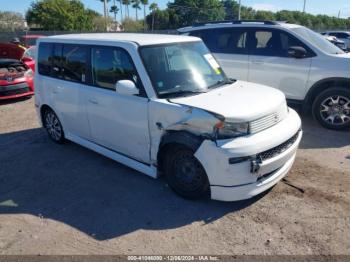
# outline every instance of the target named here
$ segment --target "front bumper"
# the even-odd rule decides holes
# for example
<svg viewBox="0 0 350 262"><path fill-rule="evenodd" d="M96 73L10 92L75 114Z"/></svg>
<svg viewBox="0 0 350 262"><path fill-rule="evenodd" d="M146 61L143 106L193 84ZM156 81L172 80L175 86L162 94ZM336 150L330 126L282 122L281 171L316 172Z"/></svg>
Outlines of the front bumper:
<svg viewBox="0 0 350 262"><path fill-rule="evenodd" d="M250 198L265 191L274 185L286 175L292 166L295 158L297 149L302 138L301 123L299 116L294 110L290 109L288 116L276 125L258 133L244 137L216 142L205 140L195 154L196 158L200 161L206 172L209 180L211 191L211 198L216 200L229 201L236 201ZM237 159L241 161L232 161L232 159Z"/></svg>
<svg viewBox="0 0 350 262"><path fill-rule="evenodd" d="M4 85L0 85L0 100L17 98L21 97L34 95L34 91L31 85L32 84L27 82L24 82L20 83Z"/></svg>

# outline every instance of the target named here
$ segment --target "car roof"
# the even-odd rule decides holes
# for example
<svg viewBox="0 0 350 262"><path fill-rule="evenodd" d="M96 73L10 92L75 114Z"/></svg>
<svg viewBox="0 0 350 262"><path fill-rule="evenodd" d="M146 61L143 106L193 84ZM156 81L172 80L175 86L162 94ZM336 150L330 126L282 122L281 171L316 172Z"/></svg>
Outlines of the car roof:
<svg viewBox="0 0 350 262"><path fill-rule="evenodd" d="M178 29L178 31L183 33L198 30L206 29L225 28L231 28L235 27L239 28L246 27L251 27L276 28L281 27L289 29L302 27L301 25L293 24L287 23L289 22L277 21L255 21L250 21L218 21L203 23Z"/></svg>
<svg viewBox="0 0 350 262"><path fill-rule="evenodd" d="M31 39L36 38L34 39L44 37L44 35L24 35L22 36L21 37L21 38L26 39Z"/></svg>
<svg viewBox="0 0 350 262"><path fill-rule="evenodd" d="M38 41L43 42L49 41L50 42L58 40L63 41L68 41L72 40L76 42L77 41L97 41L120 42L132 42L137 44L141 46L147 45L151 45L172 43L183 42L200 41L200 39L195 37L183 36L179 35L157 34L128 33L91 33L87 34L75 34L59 35L41 38Z"/></svg>

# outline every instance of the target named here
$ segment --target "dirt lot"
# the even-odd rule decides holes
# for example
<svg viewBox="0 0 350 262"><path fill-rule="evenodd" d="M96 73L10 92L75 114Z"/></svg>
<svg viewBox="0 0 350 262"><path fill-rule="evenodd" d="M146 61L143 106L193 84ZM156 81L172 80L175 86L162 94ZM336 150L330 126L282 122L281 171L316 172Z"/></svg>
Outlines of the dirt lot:
<svg viewBox="0 0 350 262"><path fill-rule="evenodd" d="M252 200L228 203L207 200L197 201L186 201L176 196L166 185L162 179L154 180L73 143L60 146L51 142L38 124L32 99L0 104L0 254L350 254L350 132L336 132L322 129L309 118L303 119L305 133L296 163L285 181L280 183L267 193Z"/></svg>

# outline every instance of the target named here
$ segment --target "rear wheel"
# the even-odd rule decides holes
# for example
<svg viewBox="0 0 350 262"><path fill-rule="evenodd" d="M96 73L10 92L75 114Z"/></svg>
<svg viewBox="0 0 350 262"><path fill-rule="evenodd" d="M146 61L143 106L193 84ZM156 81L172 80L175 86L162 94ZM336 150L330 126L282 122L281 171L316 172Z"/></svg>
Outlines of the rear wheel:
<svg viewBox="0 0 350 262"><path fill-rule="evenodd" d="M50 138L55 142L60 144L64 142L65 138L64 139L64 134L62 126L57 116L52 109L46 109L44 113L43 122L45 128Z"/></svg>
<svg viewBox="0 0 350 262"><path fill-rule="evenodd" d="M320 124L325 127L331 129L338 130L342 130L346 129L350 127L350 89L340 88L332 88L324 91L317 96L313 104L313 114Z"/></svg>
<svg viewBox="0 0 350 262"><path fill-rule="evenodd" d="M195 157L192 150L184 146L178 145L173 148L174 149L168 151L166 157L165 168L166 178L169 185L177 194L185 198L191 199L195 199L199 198L203 196L209 192L209 182L205 171L199 161Z"/></svg>

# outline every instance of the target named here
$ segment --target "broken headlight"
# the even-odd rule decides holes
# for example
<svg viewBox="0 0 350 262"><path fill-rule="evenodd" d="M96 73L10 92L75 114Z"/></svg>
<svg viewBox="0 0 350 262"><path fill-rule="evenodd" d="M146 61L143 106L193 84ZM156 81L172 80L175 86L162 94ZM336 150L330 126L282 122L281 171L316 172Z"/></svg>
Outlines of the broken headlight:
<svg viewBox="0 0 350 262"><path fill-rule="evenodd" d="M249 124L248 122L236 123L221 121L223 122L219 122L216 126L217 132L217 139L226 139L238 137L248 135L249 133Z"/></svg>

